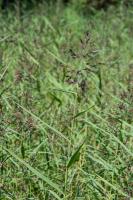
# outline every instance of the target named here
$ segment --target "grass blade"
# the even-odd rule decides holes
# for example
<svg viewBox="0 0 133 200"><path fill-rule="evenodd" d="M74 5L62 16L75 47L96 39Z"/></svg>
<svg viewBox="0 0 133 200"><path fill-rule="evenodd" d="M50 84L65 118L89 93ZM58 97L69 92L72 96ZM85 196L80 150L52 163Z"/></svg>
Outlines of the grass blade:
<svg viewBox="0 0 133 200"><path fill-rule="evenodd" d="M67 168L70 168L75 162L79 160L80 155L80 151L85 142L85 140L78 148L71 157L69 161L68 160Z"/></svg>
<svg viewBox="0 0 133 200"><path fill-rule="evenodd" d="M38 121L40 121L43 125L51 130L57 134L61 137L63 138L70 143L69 139L64 136L63 133L62 133L56 129L49 125L45 122L42 120L37 116L22 106L20 104L16 103L19 107L32 116Z"/></svg>
<svg viewBox="0 0 133 200"><path fill-rule="evenodd" d="M59 188L57 184L53 183L49 178L43 175L37 170L31 166L26 162L22 159L17 156L16 154L9 150L5 148L4 149L5 151L9 153L9 154L23 165L26 167L34 174L39 178L45 182L60 193L60 194L64 194L63 193L60 188ZM55 195L59 197L57 198L60 198L57 194Z"/></svg>

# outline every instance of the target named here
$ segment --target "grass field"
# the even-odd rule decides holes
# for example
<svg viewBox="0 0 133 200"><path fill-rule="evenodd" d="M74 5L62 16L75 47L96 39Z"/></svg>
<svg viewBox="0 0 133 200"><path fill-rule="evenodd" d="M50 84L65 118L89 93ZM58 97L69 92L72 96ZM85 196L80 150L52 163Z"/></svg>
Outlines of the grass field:
<svg viewBox="0 0 133 200"><path fill-rule="evenodd" d="M54 8L40 5L39 9L35 9L26 13L22 18L10 11L7 16L0 14L0 160L0 199L4 200L75 200L133 200L133 12L132 8L110 8L107 12L101 11L91 14L83 14L81 11L69 6L65 8L57 5Z"/></svg>

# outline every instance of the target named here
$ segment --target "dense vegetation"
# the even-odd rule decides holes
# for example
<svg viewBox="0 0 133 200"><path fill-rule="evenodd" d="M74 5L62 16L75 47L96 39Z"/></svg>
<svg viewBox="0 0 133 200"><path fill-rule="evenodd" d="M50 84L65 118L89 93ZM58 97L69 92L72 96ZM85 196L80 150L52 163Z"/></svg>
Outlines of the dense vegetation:
<svg viewBox="0 0 133 200"><path fill-rule="evenodd" d="M85 8L77 4L73 4L65 6L58 1L55 5L39 4L31 10L25 12L21 16L12 9L8 13L0 14L0 168L1 177L0 180L0 200L14 199L21 200L96 200L133 200L133 56L133 11L131 6L126 7L121 4L116 7L109 7L107 11L101 10L99 11L87 12Z"/></svg>
<svg viewBox="0 0 133 200"><path fill-rule="evenodd" d="M92 9L106 9L111 5L117 6L118 5L122 5L122 4L126 6L133 6L133 1L131 0L22 0L24 1L18 0L0 0L0 2L2 9L5 9L11 7L16 7L16 6L22 9L31 8L38 5L38 4L43 3L56 5L54 4L61 4L68 5L66 4L72 5L72 4L80 8L83 7L84 7L85 10L85 6L87 10Z"/></svg>

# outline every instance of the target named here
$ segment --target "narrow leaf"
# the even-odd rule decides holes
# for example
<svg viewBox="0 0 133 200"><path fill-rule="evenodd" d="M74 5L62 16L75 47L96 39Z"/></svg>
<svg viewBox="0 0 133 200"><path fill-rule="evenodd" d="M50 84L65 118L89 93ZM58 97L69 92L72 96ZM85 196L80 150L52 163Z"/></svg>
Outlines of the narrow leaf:
<svg viewBox="0 0 133 200"><path fill-rule="evenodd" d="M80 155L80 151L82 147L82 145L83 147L85 140L78 148L71 157L67 165L67 168L70 168L75 162L79 160Z"/></svg>
<svg viewBox="0 0 133 200"><path fill-rule="evenodd" d="M49 185L59 192L60 194L64 194L63 193L57 184L53 183L49 178L43 175L37 170L31 166L26 162L22 159L20 158L15 154L11 151L5 148L4 147L5 151L6 151L14 158L17 160L26 167L34 174L39 178L44 181ZM57 193L56 196L58 196L58 200L60 198Z"/></svg>

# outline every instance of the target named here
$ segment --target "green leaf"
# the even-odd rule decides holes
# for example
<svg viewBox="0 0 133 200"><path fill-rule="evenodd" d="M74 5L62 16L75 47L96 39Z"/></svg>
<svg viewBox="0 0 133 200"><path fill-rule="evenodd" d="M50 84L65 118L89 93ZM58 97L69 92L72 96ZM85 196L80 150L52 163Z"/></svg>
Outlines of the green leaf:
<svg viewBox="0 0 133 200"><path fill-rule="evenodd" d="M31 166L26 162L22 159L20 158L15 154L11 151L5 148L4 147L5 151L6 151L14 158L20 162L20 163L26 167L34 174L39 178L44 181L49 185L56 190L61 194L63 194L62 190L60 189L58 185L53 182L47 177L42 174L37 170ZM58 197L57 199L61 198L59 197L58 194L55 195Z"/></svg>
<svg viewBox="0 0 133 200"><path fill-rule="evenodd" d="M85 142L85 140L78 148L71 157L67 165L67 168L70 168L75 162L79 160L80 156L80 151Z"/></svg>
<svg viewBox="0 0 133 200"><path fill-rule="evenodd" d="M22 141L21 148L21 153L24 160L25 157L25 148L23 144L23 143Z"/></svg>
<svg viewBox="0 0 133 200"><path fill-rule="evenodd" d="M61 198L53 191L49 190L49 191L56 199L61 200L63 199Z"/></svg>
<svg viewBox="0 0 133 200"><path fill-rule="evenodd" d="M78 113L73 117L74 119L78 117L86 112L87 112L92 108L96 105L94 105L89 108Z"/></svg>

